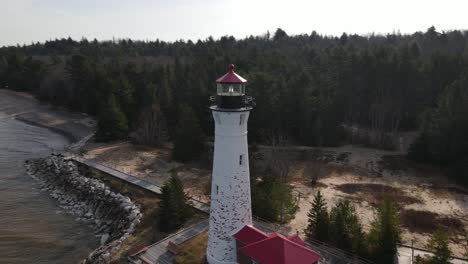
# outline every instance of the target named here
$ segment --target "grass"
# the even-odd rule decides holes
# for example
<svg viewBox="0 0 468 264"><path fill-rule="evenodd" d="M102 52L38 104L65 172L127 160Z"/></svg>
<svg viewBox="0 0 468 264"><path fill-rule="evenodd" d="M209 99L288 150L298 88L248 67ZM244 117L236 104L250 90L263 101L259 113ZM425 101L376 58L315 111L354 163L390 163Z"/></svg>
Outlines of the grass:
<svg viewBox="0 0 468 264"><path fill-rule="evenodd" d="M206 264L205 255L207 246L208 234L209 233L205 232L200 234L188 241L184 242L181 246L181 252L174 260L175 264Z"/></svg>
<svg viewBox="0 0 468 264"><path fill-rule="evenodd" d="M411 209L402 210L400 214L400 218L402 226L406 228L412 232L429 234L433 233L437 230L443 230L449 234L449 235L459 233L464 231L464 225L461 220L451 217L447 216L443 216L433 212L426 211L422 211Z"/></svg>
<svg viewBox="0 0 468 264"><path fill-rule="evenodd" d="M406 170L412 166L409 165L411 165L410 161L405 158L404 156L400 155L383 155L379 161L378 162L379 166L384 169L395 173L399 171L403 171Z"/></svg>
<svg viewBox="0 0 468 264"><path fill-rule="evenodd" d="M389 199L401 205L412 204L421 202L419 199L408 195L400 189L390 186L381 184L367 183L349 183L336 186L336 189L344 193L349 194L360 194L360 197L374 205L376 205L382 202L386 199Z"/></svg>

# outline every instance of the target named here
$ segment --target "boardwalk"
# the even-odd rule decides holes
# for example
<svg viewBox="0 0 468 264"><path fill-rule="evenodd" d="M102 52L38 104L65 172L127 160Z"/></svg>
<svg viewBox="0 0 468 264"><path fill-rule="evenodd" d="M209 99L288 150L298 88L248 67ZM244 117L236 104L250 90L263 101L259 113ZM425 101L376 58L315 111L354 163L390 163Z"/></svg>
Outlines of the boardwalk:
<svg viewBox="0 0 468 264"><path fill-rule="evenodd" d="M139 187L156 194L159 195L161 194L161 187L154 184L148 182L139 178L125 173L109 167L102 164L93 160L86 159L78 156L73 155L69 155L67 159L73 160L79 163L84 164L88 166L110 175L119 179L126 182ZM192 198L190 198L188 202L191 206L200 211L209 214L210 209L209 204L202 202Z"/></svg>
<svg viewBox="0 0 468 264"><path fill-rule="evenodd" d="M171 242L178 245L186 241L207 230L208 230L208 220L203 221L185 229L151 245L141 252L129 257L129 261L135 263L142 263L142 261L146 261L148 263L155 263L168 264L172 263L174 256L173 254L167 251L167 247L170 241Z"/></svg>

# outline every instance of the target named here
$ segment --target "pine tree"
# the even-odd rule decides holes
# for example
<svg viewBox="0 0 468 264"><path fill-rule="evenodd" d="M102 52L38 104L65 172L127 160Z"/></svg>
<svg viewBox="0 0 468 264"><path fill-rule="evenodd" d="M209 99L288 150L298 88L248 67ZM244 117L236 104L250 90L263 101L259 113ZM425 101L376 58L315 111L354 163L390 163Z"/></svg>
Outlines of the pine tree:
<svg viewBox="0 0 468 264"><path fill-rule="evenodd" d="M204 138L203 133L200 127L197 119L191 107L185 104L182 104L179 110L177 126L177 135L174 143L174 147L172 155L174 159L178 161L185 162L197 158L203 152L204 148Z"/></svg>
<svg viewBox="0 0 468 264"><path fill-rule="evenodd" d="M376 209L376 216L371 225L371 228L369 236L370 242L369 244L372 248L372 258L378 263L387 264L393 264L397 251L397 244L400 238L400 231L398 210L395 205L390 200L386 200Z"/></svg>
<svg viewBox="0 0 468 264"><path fill-rule="evenodd" d="M298 208L298 207L289 187L286 183L281 182L270 176L265 176L261 182L252 181L252 207L255 215L273 222L286 223L293 219Z"/></svg>
<svg viewBox="0 0 468 264"><path fill-rule="evenodd" d="M344 250L352 252L362 256L366 254L366 246L364 233L361 224L354 208L349 201L339 201L332 209L330 213L330 225L329 230L330 242L335 246Z"/></svg>
<svg viewBox="0 0 468 264"><path fill-rule="evenodd" d="M308 225L305 231L305 234L308 239L314 239L325 242L328 240L329 217L325 201L320 191L319 190L316 194L312 203L312 207L308 214Z"/></svg>
<svg viewBox="0 0 468 264"><path fill-rule="evenodd" d="M434 255L430 257L429 258L430 263L433 264L450 264L451 254L452 254L448 246L448 235L440 231L436 231L438 232L434 233L431 239L428 244L428 248L433 251L434 251Z"/></svg>
<svg viewBox="0 0 468 264"><path fill-rule="evenodd" d="M102 141L106 141L123 139L127 135L128 129L127 119L124 113L120 110L119 106L116 101L112 93L108 99L107 103L103 104L100 108L98 114L98 123L96 136L97 140Z"/></svg>
<svg viewBox="0 0 468 264"><path fill-rule="evenodd" d="M468 234L465 234L465 247L464 245L465 249L464 256L466 258L468 258Z"/></svg>
<svg viewBox="0 0 468 264"><path fill-rule="evenodd" d="M162 231L167 232L172 231L180 227L191 217L192 213L191 207L187 204L188 198L184 191L183 184L175 172L171 177L169 181L164 184L162 188L160 205L158 221L159 227Z"/></svg>

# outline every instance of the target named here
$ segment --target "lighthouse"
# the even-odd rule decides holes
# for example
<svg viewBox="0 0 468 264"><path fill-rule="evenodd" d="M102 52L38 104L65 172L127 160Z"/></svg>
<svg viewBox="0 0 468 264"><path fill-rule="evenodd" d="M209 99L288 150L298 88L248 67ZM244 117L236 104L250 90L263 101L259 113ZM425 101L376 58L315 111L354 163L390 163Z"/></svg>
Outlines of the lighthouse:
<svg viewBox="0 0 468 264"><path fill-rule="evenodd" d="M217 95L213 98L214 104L210 107L214 119L215 127L214 153L212 174L211 201L209 224L209 234L207 252L207 259L209 264L218 264L237 263L236 241L232 236L247 225L252 225L252 216L247 135L247 123L249 114L253 107L252 98L245 95L246 80L234 72L234 65L230 64L228 73L216 80L217 86Z"/></svg>

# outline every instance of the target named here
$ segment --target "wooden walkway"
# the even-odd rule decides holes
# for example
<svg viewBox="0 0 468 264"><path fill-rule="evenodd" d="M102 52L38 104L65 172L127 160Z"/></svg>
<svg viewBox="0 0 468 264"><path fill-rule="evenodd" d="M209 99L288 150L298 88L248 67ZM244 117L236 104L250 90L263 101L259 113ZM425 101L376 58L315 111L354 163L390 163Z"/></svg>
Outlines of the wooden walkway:
<svg viewBox="0 0 468 264"><path fill-rule="evenodd" d="M93 160L86 159L75 155L67 155L65 159L71 160L88 166L112 176L126 182L139 187L156 194L159 195L161 194L161 187L152 183L146 181L139 178L117 170L109 167ZM210 208L209 204L200 201L190 197L188 203L194 208L204 213L209 214Z"/></svg>
<svg viewBox="0 0 468 264"><path fill-rule="evenodd" d="M180 231L166 238L151 245L140 252L133 255L129 257L129 261L136 263L142 263L143 260L148 263L169 264L173 263L174 255L166 250L170 241L171 242L177 245L179 245L203 232L208 231L208 219Z"/></svg>

